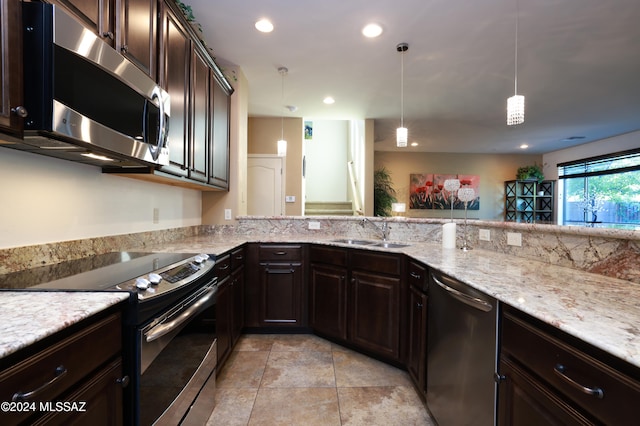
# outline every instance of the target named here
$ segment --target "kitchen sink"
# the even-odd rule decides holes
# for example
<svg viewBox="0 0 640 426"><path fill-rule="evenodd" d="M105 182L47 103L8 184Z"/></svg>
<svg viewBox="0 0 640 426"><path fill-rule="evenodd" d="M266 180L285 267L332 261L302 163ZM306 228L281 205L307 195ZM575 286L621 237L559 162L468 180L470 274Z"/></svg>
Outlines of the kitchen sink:
<svg viewBox="0 0 640 426"><path fill-rule="evenodd" d="M366 240L350 239L338 239L336 240L332 240L332 243L333 242L352 245L368 245L375 244L373 243L375 242Z"/></svg>
<svg viewBox="0 0 640 426"><path fill-rule="evenodd" d="M409 244L396 243L386 242L381 242L373 245L373 246L387 248L400 248L409 246Z"/></svg>

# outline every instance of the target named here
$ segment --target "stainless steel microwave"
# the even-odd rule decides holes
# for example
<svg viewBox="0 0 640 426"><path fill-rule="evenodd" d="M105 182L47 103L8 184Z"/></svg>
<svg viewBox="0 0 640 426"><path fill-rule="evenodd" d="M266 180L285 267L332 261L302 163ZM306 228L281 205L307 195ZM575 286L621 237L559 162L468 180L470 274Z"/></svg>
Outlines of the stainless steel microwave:
<svg viewBox="0 0 640 426"><path fill-rule="evenodd" d="M24 142L15 148L33 151L41 154L104 166L165 165L169 163L169 151L167 145L170 112L169 95L148 76L63 9L50 4L32 2L23 4L25 101Z"/></svg>

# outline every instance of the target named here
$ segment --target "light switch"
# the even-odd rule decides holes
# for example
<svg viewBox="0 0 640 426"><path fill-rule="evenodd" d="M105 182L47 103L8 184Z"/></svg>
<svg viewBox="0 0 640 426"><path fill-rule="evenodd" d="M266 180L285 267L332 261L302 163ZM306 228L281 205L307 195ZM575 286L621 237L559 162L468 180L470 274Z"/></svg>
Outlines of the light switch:
<svg viewBox="0 0 640 426"><path fill-rule="evenodd" d="M232 210L230 209L225 209L224 212L224 219L227 220L232 220Z"/></svg>

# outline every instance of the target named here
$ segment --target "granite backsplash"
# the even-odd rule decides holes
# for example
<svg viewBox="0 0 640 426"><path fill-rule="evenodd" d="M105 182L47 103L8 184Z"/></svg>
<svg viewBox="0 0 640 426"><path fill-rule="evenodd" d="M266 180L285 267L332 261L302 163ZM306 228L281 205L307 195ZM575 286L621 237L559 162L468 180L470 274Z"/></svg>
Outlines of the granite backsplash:
<svg viewBox="0 0 640 426"><path fill-rule="evenodd" d="M484 249L626 280L640 284L640 232L599 228L575 227L472 220L468 223L466 235L471 247ZM84 257L121 250L143 250L148 246L178 241L189 237L210 235L213 240L232 236L243 238L249 241L256 236L263 235L289 237L317 235L321 237L380 239L380 233L370 224L362 225L362 218L354 217L311 216L307 217L240 217L234 225L205 225L87 239L5 249L0 250L0 273L7 273ZM410 242L441 242L442 226L448 219L371 218L372 223L380 223L385 219L391 227L390 240ZM521 233L522 247L506 245L508 232ZM458 247L462 244L465 226L463 220L454 220L457 224ZM478 239L479 229L490 230L490 241L482 241ZM309 222L319 222L320 230L309 230Z"/></svg>

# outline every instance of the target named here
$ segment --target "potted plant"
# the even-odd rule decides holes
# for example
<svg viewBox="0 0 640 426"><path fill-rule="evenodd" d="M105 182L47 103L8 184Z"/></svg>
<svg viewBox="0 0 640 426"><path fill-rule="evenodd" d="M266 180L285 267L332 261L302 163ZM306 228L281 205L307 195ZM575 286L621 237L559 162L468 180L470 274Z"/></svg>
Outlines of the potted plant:
<svg viewBox="0 0 640 426"><path fill-rule="evenodd" d="M529 180L532 181L536 181L540 184L544 179L544 175L542 171L541 167L536 164L532 165L524 166L517 169L516 178L517 180L521 180L525 181Z"/></svg>
<svg viewBox="0 0 640 426"><path fill-rule="evenodd" d="M374 171L374 216L382 216L386 217L391 216L391 211L392 203L397 201L395 197L396 193L389 173L384 166L379 169Z"/></svg>

